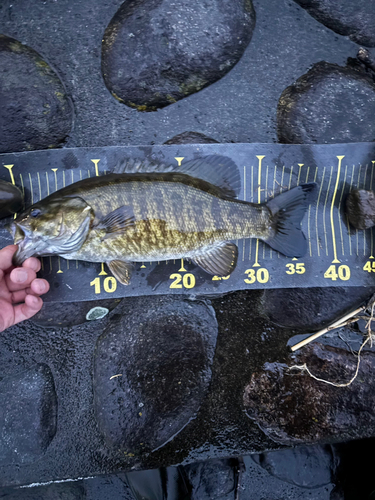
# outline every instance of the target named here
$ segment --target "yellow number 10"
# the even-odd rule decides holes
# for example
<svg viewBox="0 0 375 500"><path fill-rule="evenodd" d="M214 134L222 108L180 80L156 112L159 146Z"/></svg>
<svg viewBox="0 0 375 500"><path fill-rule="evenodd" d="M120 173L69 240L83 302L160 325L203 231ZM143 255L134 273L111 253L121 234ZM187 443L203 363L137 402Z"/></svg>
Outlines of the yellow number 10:
<svg viewBox="0 0 375 500"><path fill-rule="evenodd" d="M115 278L111 276L104 278L103 286L104 290L104 291L108 293L112 293L116 291L117 287L117 282ZM90 286L94 286L95 295L96 294L100 294L101 292L101 284L100 277L96 277L91 283L90 281Z"/></svg>

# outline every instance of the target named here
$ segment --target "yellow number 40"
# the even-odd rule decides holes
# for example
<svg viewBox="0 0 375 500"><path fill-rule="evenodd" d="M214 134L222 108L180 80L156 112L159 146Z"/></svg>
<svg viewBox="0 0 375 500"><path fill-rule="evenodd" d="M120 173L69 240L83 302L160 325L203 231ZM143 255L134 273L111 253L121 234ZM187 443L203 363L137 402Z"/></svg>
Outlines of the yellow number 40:
<svg viewBox="0 0 375 500"><path fill-rule="evenodd" d="M334 281L336 281L338 277L340 280L346 281L350 279L350 268L346 265L340 265L336 270L336 265L332 264L326 271L324 274L324 278L330 279Z"/></svg>

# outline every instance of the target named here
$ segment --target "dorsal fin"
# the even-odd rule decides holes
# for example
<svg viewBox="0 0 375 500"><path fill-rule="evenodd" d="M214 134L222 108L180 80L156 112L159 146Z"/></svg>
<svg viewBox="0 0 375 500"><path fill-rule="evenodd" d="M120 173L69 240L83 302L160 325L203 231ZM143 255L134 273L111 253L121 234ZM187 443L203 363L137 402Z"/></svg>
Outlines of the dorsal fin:
<svg viewBox="0 0 375 500"><path fill-rule="evenodd" d="M141 173L155 173L176 172L174 166L169 166L163 163L153 162L147 159L143 160L137 159L123 159L118 162L113 171L113 173L121 174L124 173L128 174Z"/></svg>
<svg viewBox="0 0 375 500"><path fill-rule="evenodd" d="M179 166L168 165L147 160L142 161L138 159L123 160L114 168L114 173L170 173L168 172L182 173L205 181L220 188L227 197L235 197L239 194L241 186L241 178L237 166L230 158L219 155L211 155L184 162Z"/></svg>

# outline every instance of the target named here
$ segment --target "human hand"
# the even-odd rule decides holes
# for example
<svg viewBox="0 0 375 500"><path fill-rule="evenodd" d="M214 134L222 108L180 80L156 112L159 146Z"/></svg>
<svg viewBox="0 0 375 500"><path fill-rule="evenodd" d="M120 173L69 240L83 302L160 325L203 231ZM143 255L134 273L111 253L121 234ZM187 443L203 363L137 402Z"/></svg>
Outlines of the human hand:
<svg viewBox="0 0 375 500"><path fill-rule="evenodd" d="M15 268L12 264L12 258L17 249L17 245L10 245L0 250L0 332L15 324L28 319L35 315L42 308L43 302L39 296L49 291L49 285L46 280L36 278L36 274L40 269L41 265L39 260L34 257L29 258L19 267Z"/></svg>

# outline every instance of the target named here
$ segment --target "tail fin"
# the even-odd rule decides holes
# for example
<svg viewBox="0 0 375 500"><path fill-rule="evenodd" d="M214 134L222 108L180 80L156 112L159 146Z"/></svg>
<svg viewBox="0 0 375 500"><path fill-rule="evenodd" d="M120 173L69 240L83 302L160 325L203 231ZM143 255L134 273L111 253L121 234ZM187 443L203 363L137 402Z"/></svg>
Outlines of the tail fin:
<svg viewBox="0 0 375 500"><path fill-rule="evenodd" d="M305 236L302 231L300 225L306 211L308 205L311 201L311 194L315 189L317 183L307 183L294 188L276 197L267 203L268 208L272 214L272 226L275 231L274 236L266 241L272 248L288 257L302 257L307 251L307 242Z"/></svg>

